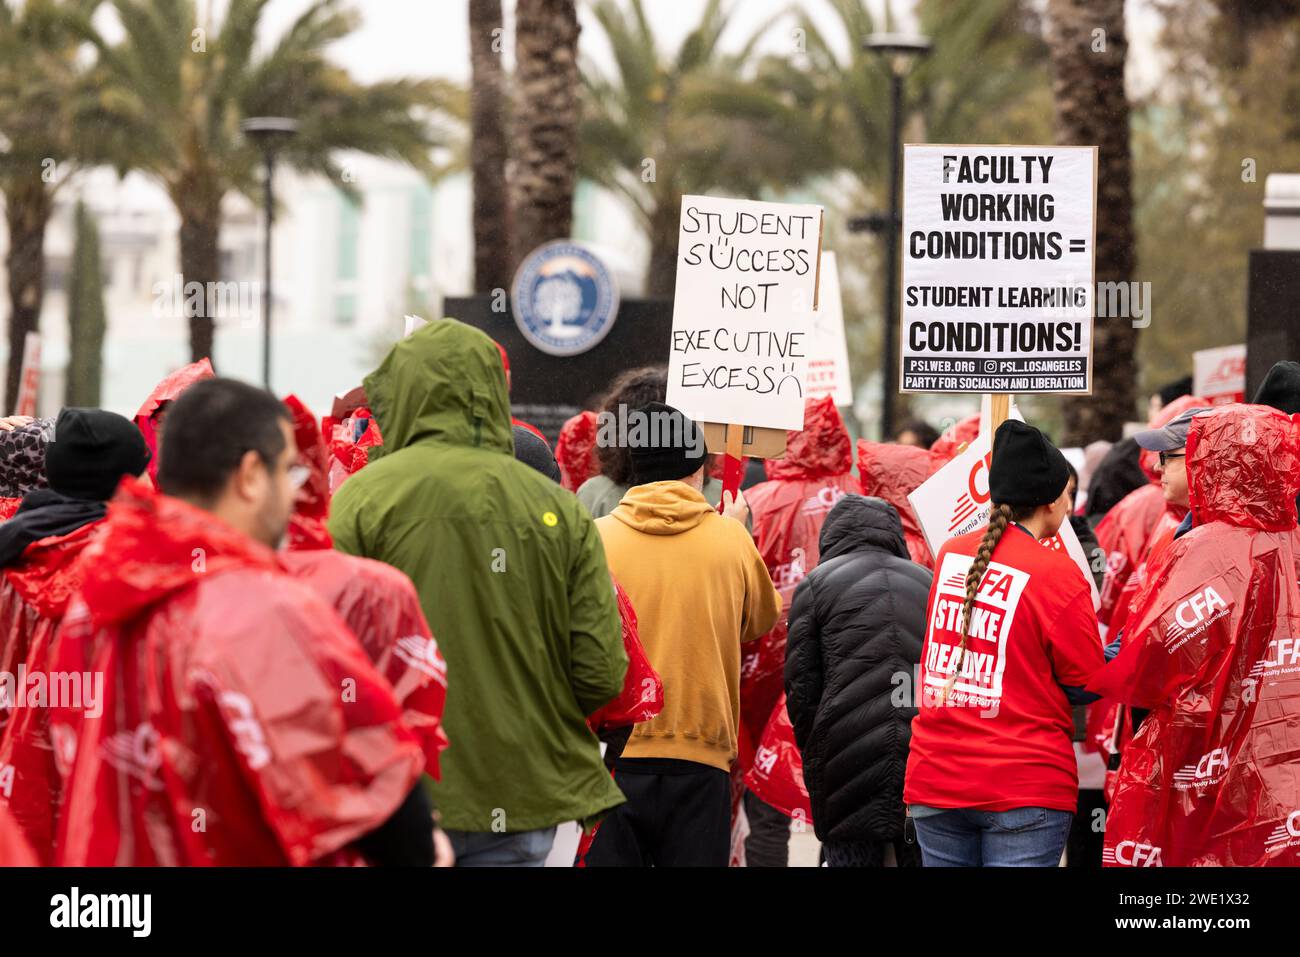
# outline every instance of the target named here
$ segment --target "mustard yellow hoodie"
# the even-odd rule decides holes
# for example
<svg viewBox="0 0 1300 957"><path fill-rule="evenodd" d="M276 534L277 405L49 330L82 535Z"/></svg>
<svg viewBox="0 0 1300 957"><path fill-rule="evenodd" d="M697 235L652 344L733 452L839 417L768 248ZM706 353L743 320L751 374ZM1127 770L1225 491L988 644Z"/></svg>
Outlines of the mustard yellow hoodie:
<svg viewBox="0 0 1300 957"><path fill-rule="evenodd" d="M775 625L782 601L749 534L742 523L719 515L697 490L678 480L633 486L610 514L596 521L611 572L629 595L637 616L639 637L664 684L665 708L655 719L636 725L623 754L630 758L669 758L696 762L728 771L738 752L740 642L757 639Z"/></svg>

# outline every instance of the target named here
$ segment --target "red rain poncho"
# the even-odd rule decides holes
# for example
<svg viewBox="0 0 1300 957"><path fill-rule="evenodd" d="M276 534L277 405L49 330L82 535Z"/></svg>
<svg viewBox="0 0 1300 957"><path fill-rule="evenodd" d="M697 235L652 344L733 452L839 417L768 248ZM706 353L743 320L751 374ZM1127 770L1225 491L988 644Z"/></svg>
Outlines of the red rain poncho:
<svg viewBox="0 0 1300 957"><path fill-rule="evenodd" d="M22 502L22 498L6 497L0 497L0 521L6 521L14 516Z"/></svg>
<svg viewBox="0 0 1300 957"><path fill-rule="evenodd" d="M979 436L981 416L977 413L958 422L933 443L930 450L938 459L938 468L959 454L963 448Z"/></svg>
<svg viewBox="0 0 1300 957"><path fill-rule="evenodd" d="M596 458L596 448L598 431L596 412L586 411L567 420L561 430L556 447L556 457L561 473L561 484L565 489L575 492L587 480L600 471L599 464Z"/></svg>
<svg viewBox="0 0 1300 957"><path fill-rule="evenodd" d="M596 733L650 720L662 711L664 703L664 692L662 680L651 664L639 638L636 614L630 600L621 586L614 582L621 622L624 648L629 660L622 691L618 696L587 718L588 725ZM594 827L582 833L575 857L575 866L586 867L585 859L600 826L598 822Z"/></svg>
<svg viewBox="0 0 1300 957"><path fill-rule="evenodd" d="M943 457L921 448L893 443L877 443L860 439L857 446L857 463L864 494L884 499L897 510L902 521L905 542L912 560L923 567L932 569L934 560L917 517L907 497L947 462Z"/></svg>
<svg viewBox="0 0 1300 957"><path fill-rule="evenodd" d="M298 489L281 563L296 577L334 608L353 632L377 670L390 682L402 707L402 720L420 741L429 774L439 778L439 753L449 745L441 726L447 687L447 668L424 616L415 587L403 573L383 563L334 551L326 525L329 510L328 453L311 411L292 394L284 400L292 413L300 464L309 470L308 480Z"/></svg>
<svg viewBox="0 0 1300 957"><path fill-rule="evenodd" d="M215 377L210 360L206 357L172 372L158 383L136 413L134 420L140 430L151 453L148 469L151 480L156 481L158 462L158 433L156 425L156 415L164 405L176 399L195 382Z"/></svg>
<svg viewBox="0 0 1300 957"><path fill-rule="evenodd" d="M38 866L39 862L24 838L20 828L4 808L0 806L0 867L17 867Z"/></svg>
<svg viewBox="0 0 1300 957"><path fill-rule="evenodd" d="M27 675L48 675L50 647L72 595L79 589L86 567L78 560L102 528L102 521L86 525L67 535L43 539L28 546L19 563L5 570L0 585L0 673L17 676L21 665ZM50 864L59 792L59 784L49 740L49 708L30 701L27 706L0 709L0 773L11 777L0 785L0 809L7 809L43 863Z"/></svg>
<svg viewBox="0 0 1300 957"><path fill-rule="evenodd" d="M1102 633L1112 640L1125 628L1133 600L1143 583L1153 544L1163 536L1170 536L1186 514L1187 508L1166 502L1161 482L1158 453L1142 450L1139 462L1152 484L1136 489L1114 506L1096 528L1098 543L1107 556L1097 620L1107 629ZM1104 700L1089 705L1084 749L1110 755L1128 739L1132 729L1115 727L1124 719L1116 702ZM1208 401L1196 396L1183 396L1163 407L1148 423L1148 429L1161 428L1188 409L1209 405Z"/></svg>
<svg viewBox="0 0 1300 957"><path fill-rule="evenodd" d="M783 692L783 674L789 609L797 584L819 560L818 539L825 516L846 493L861 493L861 486L852 473L852 442L831 396L806 400L804 430L789 432L784 457L765 462L768 479L744 492L752 513L755 542L782 600L783 608L775 628L757 641L741 646L741 722L737 770L748 771L759 741Z"/></svg>
<svg viewBox="0 0 1300 957"><path fill-rule="evenodd" d="M1194 865L1300 865L1300 652L1296 637L1300 623L1300 545L1294 501L1300 486L1300 443L1295 420L1264 406L1232 405L1194 419L1186 450L1194 528L1157 555L1133 606L1123 651L1088 686L1132 706L1153 709L1124 751L1106 828L1104 863L1117 866Z"/></svg>
<svg viewBox="0 0 1300 957"><path fill-rule="evenodd" d="M112 503L102 535L86 558L86 581L68 609L51 661L56 671L103 674L103 693L97 709L58 707L51 718L51 737L64 782L55 861L64 865L297 865L360 862L352 842L382 824L406 798L425 767L415 736L403 726L392 690L330 607L283 571L274 553L198 509L127 479Z"/></svg>
<svg viewBox="0 0 1300 957"><path fill-rule="evenodd" d="M760 741L752 765L745 777L745 784L758 798L808 828L812 828L812 815L809 795L803 776L801 754L796 743L783 692Z"/></svg>
<svg viewBox="0 0 1300 957"><path fill-rule="evenodd" d="M328 483L330 495L334 494L347 478L358 472L368 464L369 449L383 445L382 436L372 412L368 407L358 407L342 420L326 417L322 419L322 434L327 440L329 459ZM357 426L361 427L360 436L356 435Z"/></svg>
<svg viewBox="0 0 1300 957"><path fill-rule="evenodd" d="M623 642L628 661L623 688L619 695L588 717L588 725L598 734L603 731L651 720L663 710L664 692L661 678L650 662L639 637L636 613L629 598L621 586L614 582L621 622Z"/></svg>

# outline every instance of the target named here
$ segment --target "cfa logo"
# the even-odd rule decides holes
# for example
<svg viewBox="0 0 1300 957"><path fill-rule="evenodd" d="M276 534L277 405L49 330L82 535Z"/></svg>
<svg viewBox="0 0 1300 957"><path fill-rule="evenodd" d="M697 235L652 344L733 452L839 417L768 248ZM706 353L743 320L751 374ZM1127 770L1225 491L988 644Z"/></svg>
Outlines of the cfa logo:
<svg viewBox="0 0 1300 957"><path fill-rule="evenodd" d="M1129 867L1162 867L1161 854L1161 847L1129 840L1120 842L1112 849L1106 849L1103 853L1103 862L1116 864Z"/></svg>
<svg viewBox="0 0 1300 957"><path fill-rule="evenodd" d="M1272 653L1271 657L1263 659L1264 668L1274 668L1295 665L1300 662L1300 639L1292 638L1283 638L1270 641L1269 648Z"/></svg>
<svg viewBox="0 0 1300 957"><path fill-rule="evenodd" d="M843 489L831 486L827 486L820 489L812 496L806 500L801 509L804 514L815 514L829 511L846 494Z"/></svg>
<svg viewBox="0 0 1300 957"><path fill-rule="evenodd" d="M1201 756L1197 763L1184 766L1173 774L1174 786L1183 789L1200 784L1214 783L1222 773L1227 771L1230 765L1230 755L1227 748L1215 748Z"/></svg>
<svg viewBox="0 0 1300 957"><path fill-rule="evenodd" d="M1177 606L1175 613L1175 619L1180 626L1185 629L1190 629L1203 622L1217 609L1227 609L1227 604L1221 596L1210 586L1203 591L1194 595ZM1188 619L1187 612L1193 617Z"/></svg>
<svg viewBox="0 0 1300 957"><path fill-rule="evenodd" d="M1265 847L1269 848L1281 844L1288 844L1292 839L1300 838L1300 810L1294 810L1287 817L1284 823L1277 826L1265 840Z"/></svg>
<svg viewBox="0 0 1300 957"><path fill-rule="evenodd" d="M755 766L763 775L770 775L776 763L778 756L777 750L765 746L759 748L755 756Z"/></svg>

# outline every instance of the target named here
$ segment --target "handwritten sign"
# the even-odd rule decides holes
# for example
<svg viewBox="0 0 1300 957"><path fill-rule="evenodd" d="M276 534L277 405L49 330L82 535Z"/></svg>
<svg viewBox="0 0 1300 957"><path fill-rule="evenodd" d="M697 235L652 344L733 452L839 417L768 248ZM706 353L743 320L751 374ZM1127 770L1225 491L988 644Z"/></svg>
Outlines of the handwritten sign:
<svg viewBox="0 0 1300 957"><path fill-rule="evenodd" d="M697 421L789 430L801 430L819 276L823 208L813 205L769 203L686 195L682 205L667 402Z"/></svg>

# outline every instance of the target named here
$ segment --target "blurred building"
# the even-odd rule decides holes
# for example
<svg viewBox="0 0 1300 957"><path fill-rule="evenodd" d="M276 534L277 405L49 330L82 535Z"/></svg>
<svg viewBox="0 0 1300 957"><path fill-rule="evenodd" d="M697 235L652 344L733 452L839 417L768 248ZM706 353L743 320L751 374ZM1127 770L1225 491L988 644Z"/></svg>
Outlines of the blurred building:
<svg viewBox="0 0 1300 957"><path fill-rule="evenodd" d="M319 415L327 412L332 396L358 384L402 332L405 313L437 318L444 296L469 293L472 281L471 197L467 175L451 176L433 186L406 166L368 157L348 155L343 164L361 200L355 203L326 180L279 170L276 185L279 207L273 240L274 337L272 383L277 394L298 393ZM41 413L54 414L63 403L68 352L67 297L75 238L74 211L78 198L85 202L99 223L108 327L104 349L103 406L130 416L159 379L189 361L188 326L182 311L185 294L179 267L179 217L162 187L138 173L119 179L111 170L99 169L83 173L61 190L46 238L46 294L41 315L42 353ZM226 200L220 245L224 306L218 313L214 362L220 373L260 383L262 364L262 213L259 206L233 193ZM583 183L575 200L575 237L593 245L618 277L626 296L640 293L647 247L621 203L592 184Z"/></svg>

